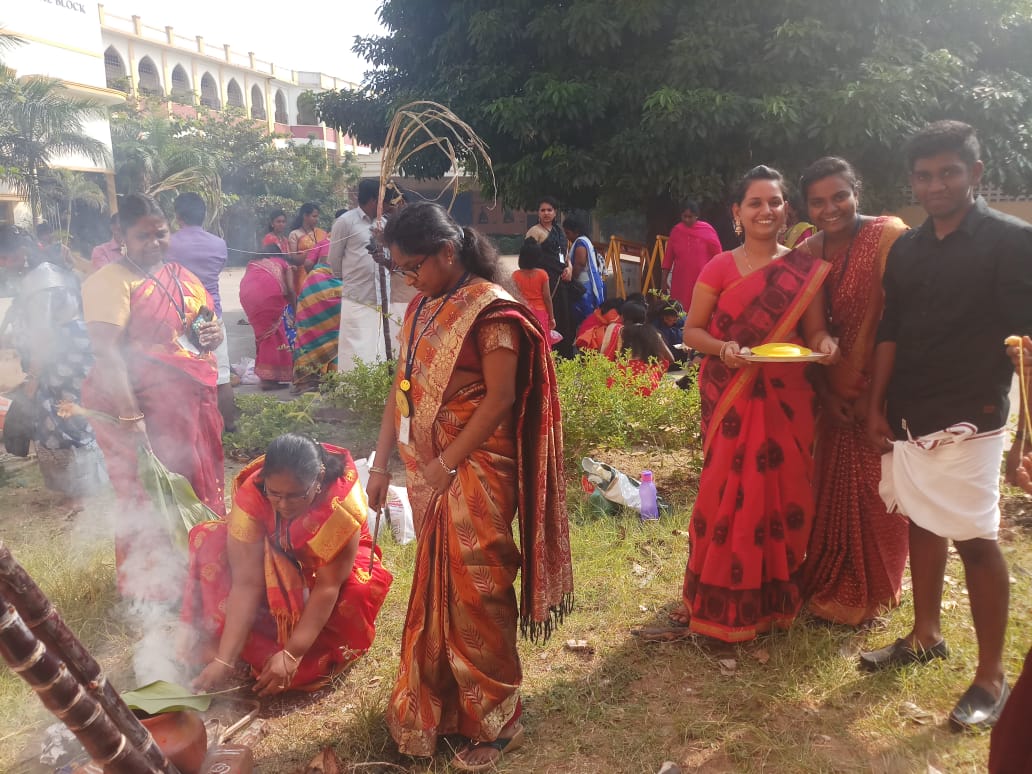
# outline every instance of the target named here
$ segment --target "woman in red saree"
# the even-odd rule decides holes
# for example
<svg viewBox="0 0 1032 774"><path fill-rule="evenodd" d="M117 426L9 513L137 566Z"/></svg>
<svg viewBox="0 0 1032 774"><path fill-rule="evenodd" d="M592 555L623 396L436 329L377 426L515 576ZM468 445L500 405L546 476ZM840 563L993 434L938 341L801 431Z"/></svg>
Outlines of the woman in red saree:
<svg viewBox="0 0 1032 774"><path fill-rule="evenodd" d="M824 327L822 284L829 266L805 253L788 250L776 242L784 217L784 188L780 173L762 165L749 172L738 186L732 211L746 238L740 248L717 255L704 269L697 282L685 326L684 343L707 356L699 372L704 458L698 493L689 528L690 554L683 585L683 613L691 631L727 642L740 642L791 623L802 604L797 575L805 554L814 512L812 484L813 395L804 364L751 364L740 356L742 348L770 342L804 343L833 362L839 351Z"/></svg>
<svg viewBox="0 0 1032 774"><path fill-rule="evenodd" d="M367 651L375 637L375 620L393 579L382 565L380 548L374 546L366 525L368 505L351 456L347 450L320 444L300 435L286 435L273 440L264 456L253 461L236 477L232 509L228 521L206 522L192 528L190 538L190 568L181 617L202 639L187 651L197 666L204 665L193 686L204 691L221 687L233 676L238 660L246 663L257 680L255 689L262 697L288 690L317 690Z"/></svg>
<svg viewBox="0 0 1032 774"><path fill-rule="evenodd" d="M562 464L562 440L555 375L545 335L531 311L495 284L498 258L485 239L471 229L461 229L441 207L429 202L409 205L387 222L384 237L399 274L422 293L410 304L402 330L399 367L377 444L376 461L387 460L396 444L405 464L418 537L416 567L402 641L400 670L388 708L387 723L402 753L433 756L439 736L458 733L470 739L450 765L462 771L486 771L522 741L517 621L525 635L547 637L569 610L573 586ZM369 501L375 509L383 503L389 476L384 468L371 468ZM512 521L519 512L520 548L513 537ZM512 585L521 572L520 605Z"/></svg>
<svg viewBox="0 0 1032 774"><path fill-rule="evenodd" d="M292 268L276 246L263 247L262 256L249 262L241 281L239 295L241 304L254 333L256 346L255 374L262 380L262 389L274 389L292 380L294 363L293 346L293 306L295 302Z"/></svg>
<svg viewBox="0 0 1032 774"><path fill-rule="evenodd" d="M148 569L166 560L170 548L138 477L138 449L147 444L167 468L187 478L198 497L216 513L225 514L223 452L221 438L223 423L216 397L217 367L212 353L223 337L220 323L202 312L213 309L213 301L197 278L179 265L163 263L169 236L168 222L154 200L139 194L125 197L119 213L127 253L122 260L102 267L83 284L84 317L96 360L82 388L83 405L110 418L92 422L113 485L129 516L116 525L116 557L119 573L119 587L123 594L145 597L168 598L168 581Z"/></svg>
<svg viewBox="0 0 1032 774"><path fill-rule="evenodd" d="M826 288L831 332L838 338L843 360L823 371L816 383L819 399L816 451L816 515L804 571L804 590L809 610L818 617L836 623L856 626L899 604L903 574L908 555L908 519L888 512L879 492L882 454L867 441L865 425L875 334L883 306L882 276L889 250L907 226L891 215L871 218L857 212L858 177L850 164L841 158L829 157L818 160L802 174L801 192L807 202L811 219L820 227L820 233L799 248L832 264Z"/></svg>
<svg viewBox="0 0 1032 774"><path fill-rule="evenodd" d="M261 244L262 248L273 246L277 247L282 254L289 255L290 251L290 246L287 234L287 217L284 209L277 209L270 214L269 225L269 230L264 237Z"/></svg>

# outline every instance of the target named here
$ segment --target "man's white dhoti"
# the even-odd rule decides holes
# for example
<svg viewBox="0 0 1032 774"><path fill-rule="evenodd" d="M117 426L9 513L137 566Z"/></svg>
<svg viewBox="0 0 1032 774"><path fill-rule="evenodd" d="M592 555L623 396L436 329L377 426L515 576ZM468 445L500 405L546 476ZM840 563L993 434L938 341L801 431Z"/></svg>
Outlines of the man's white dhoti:
<svg viewBox="0 0 1032 774"><path fill-rule="evenodd" d="M217 367L217 385L229 384L231 380L230 359L227 329L222 318L217 318L222 328L223 338L221 343L214 351Z"/></svg>
<svg viewBox="0 0 1032 774"><path fill-rule="evenodd" d="M889 511L899 512L923 529L945 538L961 541L979 538L996 540L1000 520L999 501L1000 466L1005 444L1004 429L978 434L974 425L963 423L932 434L893 443L893 451L882 456L882 473L879 492Z"/></svg>
<svg viewBox="0 0 1032 774"><path fill-rule="evenodd" d="M360 303L343 297L341 304L340 333L338 344L338 372L348 372L354 368L356 358L361 362L371 363L386 360L384 333L379 307Z"/></svg>

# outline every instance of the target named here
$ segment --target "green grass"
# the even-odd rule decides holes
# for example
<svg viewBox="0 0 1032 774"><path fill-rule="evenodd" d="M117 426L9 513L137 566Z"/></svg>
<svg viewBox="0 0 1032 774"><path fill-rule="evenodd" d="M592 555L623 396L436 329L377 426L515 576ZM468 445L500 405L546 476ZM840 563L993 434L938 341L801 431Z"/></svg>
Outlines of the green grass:
<svg viewBox="0 0 1032 774"><path fill-rule="evenodd" d="M628 635L631 628L663 619L663 612L678 597L685 560L689 492L677 491L675 515L644 529L633 514L598 518L581 507L581 495L571 487L570 496L577 604L574 612L548 644L521 643L528 744L499 765L500 772L656 772L664 760L678 761L688 770L711 772L926 772L929 764L944 772L984 771L988 734L952 734L944 719L973 674L976 650L959 561L951 554L946 600L958 603L943 610L945 634L954 652L950 660L875 676L857 671L855 650L883 644L906 632L912 615L908 592L903 607L889 615L886 630L860 634L844 628L823 628L801 620L791 629L745 645L712 651L692 642L646 645ZM386 565L395 573L395 583L381 614L375 646L350 672L307 701L281 700L268 706L268 733L256 750L261 771L279 774L302 766L324 746L333 745L344 763L384 761L414 772L448 772L446 749L432 762L399 757L382 719L396 669L416 547L395 545L387 534L383 541ZM116 676L123 671L129 636L112 612L115 600L110 544L71 546L58 523L48 529L19 529L6 536L16 555L52 595L71 624ZM1014 576L1007 653L1009 675L1015 679L1032 636L1028 615L1032 594L1032 535L1015 529L1003 545ZM37 701L15 677L0 674L0 770L9 771L29 736L19 731L47 721ZM570 654L562 645L569 638L589 640L594 654ZM908 718L907 702L932 714L925 725ZM734 673L722 674L719 659L735 658ZM659 475L661 493L673 473ZM757 659L762 649L770 657L765 665ZM355 771L381 771L373 765Z"/></svg>

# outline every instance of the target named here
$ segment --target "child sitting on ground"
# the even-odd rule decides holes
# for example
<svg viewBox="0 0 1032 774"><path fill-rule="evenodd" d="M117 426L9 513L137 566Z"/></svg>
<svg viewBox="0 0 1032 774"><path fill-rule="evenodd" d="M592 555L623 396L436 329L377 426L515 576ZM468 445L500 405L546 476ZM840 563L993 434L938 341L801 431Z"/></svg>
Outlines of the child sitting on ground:
<svg viewBox="0 0 1032 774"><path fill-rule="evenodd" d="M518 269L512 273L513 282L526 303L542 326L546 334L555 328L554 314L547 272L539 268L542 257L540 244L534 238L526 238L520 250L518 260Z"/></svg>

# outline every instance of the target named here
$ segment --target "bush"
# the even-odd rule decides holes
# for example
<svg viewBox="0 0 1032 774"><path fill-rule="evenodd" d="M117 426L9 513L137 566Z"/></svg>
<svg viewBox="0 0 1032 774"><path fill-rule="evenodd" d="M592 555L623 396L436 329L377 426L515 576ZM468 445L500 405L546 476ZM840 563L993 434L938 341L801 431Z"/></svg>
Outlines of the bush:
<svg viewBox="0 0 1032 774"><path fill-rule="evenodd" d="M250 459L264 453L269 443L278 436L289 432L311 433L318 428L313 412L316 396L311 394L302 395L291 401L284 402L271 395L250 394L238 396L236 400L239 411L235 432L224 434L223 442L225 455L238 459Z"/></svg>
<svg viewBox="0 0 1032 774"><path fill-rule="evenodd" d="M321 378L319 390L323 402L328 406L343 412L343 421L348 430L349 446L352 451L374 447L378 438L384 407L391 387L395 365L394 361L388 362L367 363L358 361L353 369L347 372L331 372Z"/></svg>
<svg viewBox="0 0 1032 774"><path fill-rule="evenodd" d="M697 389L682 390L666 378L648 397L641 394L642 388L649 386L649 378L622 371L618 365L597 352L587 352L572 360L559 360L556 365L559 395L563 417L565 456L569 464L576 465L580 459L599 449L621 449L644 446L665 449L687 448L698 445L700 410Z"/></svg>

